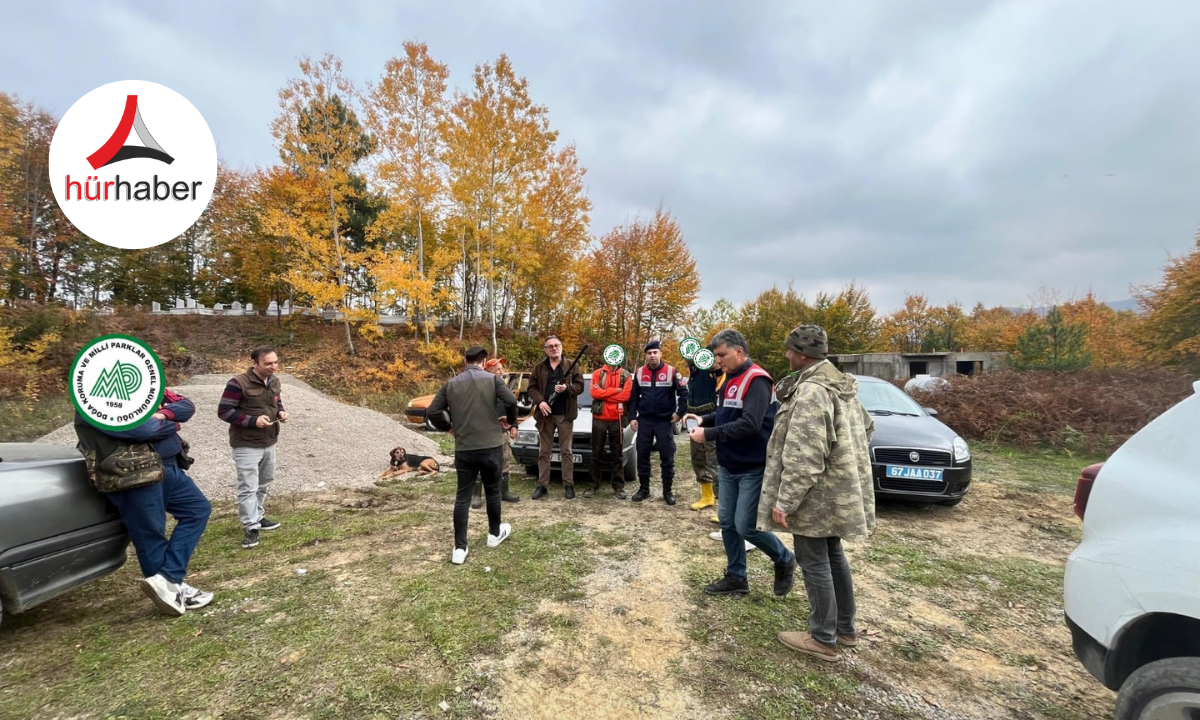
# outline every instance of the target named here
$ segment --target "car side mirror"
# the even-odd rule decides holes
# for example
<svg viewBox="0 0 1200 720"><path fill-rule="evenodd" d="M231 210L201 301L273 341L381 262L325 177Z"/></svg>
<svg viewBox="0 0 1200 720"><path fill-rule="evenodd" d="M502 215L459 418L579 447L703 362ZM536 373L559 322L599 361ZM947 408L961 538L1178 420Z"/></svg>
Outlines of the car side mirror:
<svg viewBox="0 0 1200 720"><path fill-rule="evenodd" d="M928 407L923 408L928 415L935 417L938 415L938 411L936 409Z"/></svg>

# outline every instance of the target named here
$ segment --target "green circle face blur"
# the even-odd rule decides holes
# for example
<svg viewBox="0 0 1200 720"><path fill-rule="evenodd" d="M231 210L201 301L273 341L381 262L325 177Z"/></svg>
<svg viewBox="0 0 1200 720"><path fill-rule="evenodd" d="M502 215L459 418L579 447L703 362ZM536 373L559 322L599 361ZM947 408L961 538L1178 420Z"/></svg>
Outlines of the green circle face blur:
<svg viewBox="0 0 1200 720"><path fill-rule="evenodd" d="M701 348L701 343L696 338L688 337L681 342L680 349L680 353L685 359L692 360Z"/></svg>
<svg viewBox="0 0 1200 720"><path fill-rule="evenodd" d="M625 359L625 351L620 345L612 344L604 348L602 355L604 360L607 365L614 367L621 365Z"/></svg>
<svg viewBox="0 0 1200 720"><path fill-rule="evenodd" d="M699 368L703 370L708 370L713 367L715 360L715 354L710 350L706 348L697 351L692 359L693 363Z"/></svg>

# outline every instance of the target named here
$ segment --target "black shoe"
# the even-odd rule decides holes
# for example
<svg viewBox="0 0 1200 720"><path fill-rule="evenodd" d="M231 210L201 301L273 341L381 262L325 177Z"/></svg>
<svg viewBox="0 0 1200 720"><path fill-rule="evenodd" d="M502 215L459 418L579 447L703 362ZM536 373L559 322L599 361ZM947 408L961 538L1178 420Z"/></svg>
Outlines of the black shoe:
<svg viewBox="0 0 1200 720"><path fill-rule="evenodd" d="M534 491L532 495L532 500L537 500L545 497L548 493L548 488L540 484Z"/></svg>
<svg viewBox="0 0 1200 720"><path fill-rule="evenodd" d="M259 544L259 529L248 529L244 531L244 539L242 545L242 549L251 549L255 547Z"/></svg>
<svg viewBox="0 0 1200 720"><path fill-rule="evenodd" d="M726 574L721 580L711 583L704 588L705 593L711 595L731 595L736 596L747 595L749 591L748 583L746 579Z"/></svg>
<svg viewBox="0 0 1200 720"><path fill-rule="evenodd" d="M478 509L482 507L484 502L483 497L483 487L482 482L476 481L473 490L471 505L471 509Z"/></svg>
<svg viewBox="0 0 1200 720"><path fill-rule="evenodd" d="M502 477L500 486L501 492L501 500L507 502L519 502L520 498L517 496L510 493L509 480L509 473L504 473Z"/></svg>
<svg viewBox="0 0 1200 720"><path fill-rule="evenodd" d="M664 493L664 500L667 505L674 506L676 503L676 497L671 490L665 490Z"/></svg>
<svg viewBox="0 0 1200 720"><path fill-rule="evenodd" d="M646 499L650 496L650 492L648 488L641 488L633 495L632 500L634 502L640 502Z"/></svg>
<svg viewBox="0 0 1200 720"><path fill-rule="evenodd" d="M786 596L793 588L795 581L795 572L797 565L794 555L787 563L775 563L774 595L781 597Z"/></svg>
<svg viewBox="0 0 1200 720"><path fill-rule="evenodd" d="M565 488L565 497L567 500L571 500L575 498L575 492L574 485L567 485Z"/></svg>
<svg viewBox="0 0 1200 720"><path fill-rule="evenodd" d="M280 522L263 517L259 522L261 530L268 531L277 529L281 526Z"/></svg>

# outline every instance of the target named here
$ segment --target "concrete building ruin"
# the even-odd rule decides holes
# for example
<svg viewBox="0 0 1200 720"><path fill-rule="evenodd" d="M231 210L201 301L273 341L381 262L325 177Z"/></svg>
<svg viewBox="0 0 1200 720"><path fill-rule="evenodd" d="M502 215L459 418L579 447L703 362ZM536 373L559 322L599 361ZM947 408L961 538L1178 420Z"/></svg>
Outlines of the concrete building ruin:
<svg viewBox="0 0 1200 720"><path fill-rule="evenodd" d="M1004 367L1007 352L929 352L925 353L873 353L829 355L829 359L842 371L857 375L865 375L891 381L907 379L923 375L938 377L951 377L957 375L972 376L996 371Z"/></svg>

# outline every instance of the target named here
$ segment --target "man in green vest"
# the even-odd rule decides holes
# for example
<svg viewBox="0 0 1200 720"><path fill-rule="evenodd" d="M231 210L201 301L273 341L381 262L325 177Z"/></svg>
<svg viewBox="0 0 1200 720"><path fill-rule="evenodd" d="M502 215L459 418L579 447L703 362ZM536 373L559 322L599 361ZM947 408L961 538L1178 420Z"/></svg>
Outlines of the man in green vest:
<svg viewBox="0 0 1200 720"><path fill-rule="evenodd" d="M280 522L264 517L264 501L275 474L275 446L279 432L279 423L287 422L289 415L284 409L280 394L281 388L280 380L275 375L279 364L277 354L271 347L259 347L251 353L252 366L244 373L229 380L218 406L218 416L230 425L229 434L237 475L237 496L239 517L244 527L243 550L258 546L260 530L273 530L280 527Z"/></svg>

